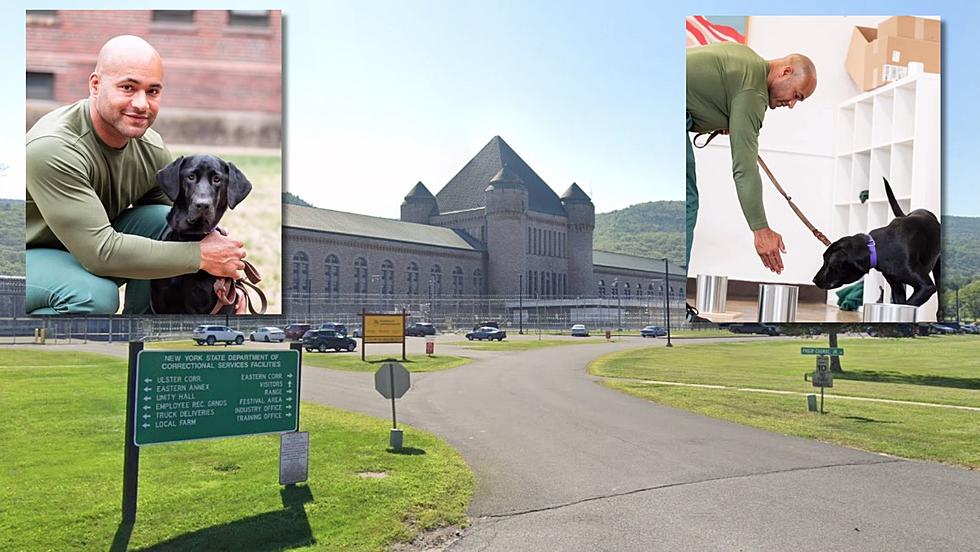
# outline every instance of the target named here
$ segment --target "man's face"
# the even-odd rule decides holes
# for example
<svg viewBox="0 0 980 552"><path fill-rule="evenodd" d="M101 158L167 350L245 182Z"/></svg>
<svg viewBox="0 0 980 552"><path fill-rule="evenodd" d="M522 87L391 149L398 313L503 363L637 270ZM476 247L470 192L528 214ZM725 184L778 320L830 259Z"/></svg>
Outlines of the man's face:
<svg viewBox="0 0 980 552"><path fill-rule="evenodd" d="M817 86L814 77L804 76L790 67L785 67L782 73L769 85L769 106L771 110L780 107L793 108L797 102L801 102L811 95Z"/></svg>
<svg viewBox="0 0 980 552"><path fill-rule="evenodd" d="M95 123L98 128L109 135L107 143L115 147L123 147L128 139L141 137L154 122L158 112L160 98L162 94L162 65L158 61L149 63L136 63L106 68L99 74L94 72L90 78L90 87L96 112L104 124Z"/></svg>

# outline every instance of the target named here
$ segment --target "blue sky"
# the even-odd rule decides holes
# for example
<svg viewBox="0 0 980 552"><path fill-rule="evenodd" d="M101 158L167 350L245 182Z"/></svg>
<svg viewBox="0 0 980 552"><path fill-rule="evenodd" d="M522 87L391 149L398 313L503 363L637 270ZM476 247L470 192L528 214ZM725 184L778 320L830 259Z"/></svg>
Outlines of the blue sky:
<svg viewBox="0 0 980 552"><path fill-rule="evenodd" d="M320 206L396 218L402 196L420 179L435 193L493 136L499 134L559 193L574 181L592 195L599 213L644 201L683 198L684 144L680 134L684 88L682 18L688 13L783 15L825 15L854 13L854 2L822 2L819 11L794 9L793 4L766 2L655 3L651 2L457 2L447 0L424 2L279 2L274 6L257 2L235 2L236 8L282 8L286 18L285 58L288 189ZM980 216L980 191L976 185L978 139L973 129L980 118L975 96L980 84L976 71L974 30L979 27L980 11L967 2L931 2L873 1L860 4L858 13L936 13L944 18L944 214ZM0 197L22 197L23 78L12 78L0 92L0 115L9 123L0 128L0 161L12 166L0 180ZM9 54L0 61L7 76L23 75L24 13L27 3L7 1L0 9L0 48ZM159 6L135 2L34 2L30 8L90 8L139 9ZM202 0L168 3L167 8L222 8L228 5Z"/></svg>

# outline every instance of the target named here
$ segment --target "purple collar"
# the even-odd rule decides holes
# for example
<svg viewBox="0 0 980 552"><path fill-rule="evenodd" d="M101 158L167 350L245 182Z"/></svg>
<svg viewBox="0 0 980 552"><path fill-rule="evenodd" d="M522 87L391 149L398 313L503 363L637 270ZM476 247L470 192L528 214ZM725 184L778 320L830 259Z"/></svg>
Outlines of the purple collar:
<svg viewBox="0 0 980 552"><path fill-rule="evenodd" d="M876 268L877 262L877 254L875 241L873 239L869 234L867 244L870 254L870 268Z"/></svg>

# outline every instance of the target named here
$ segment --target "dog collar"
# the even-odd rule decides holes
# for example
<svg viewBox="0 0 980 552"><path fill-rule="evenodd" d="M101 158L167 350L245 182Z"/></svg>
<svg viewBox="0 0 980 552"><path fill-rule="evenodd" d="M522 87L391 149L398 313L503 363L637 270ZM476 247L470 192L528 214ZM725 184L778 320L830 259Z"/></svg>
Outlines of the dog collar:
<svg viewBox="0 0 980 552"><path fill-rule="evenodd" d="M870 268L876 268L877 262L877 254L875 241L873 239L869 234L867 244L870 254Z"/></svg>

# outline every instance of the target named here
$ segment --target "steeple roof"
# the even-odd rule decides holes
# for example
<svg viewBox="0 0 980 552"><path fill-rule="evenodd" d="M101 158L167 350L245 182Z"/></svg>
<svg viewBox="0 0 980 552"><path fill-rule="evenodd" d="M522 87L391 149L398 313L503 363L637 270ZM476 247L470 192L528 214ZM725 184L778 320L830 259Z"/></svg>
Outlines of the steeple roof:
<svg viewBox="0 0 980 552"><path fill-rule="evenodd" d="M589 196L574 182L561 196L561 201L566 202L572 201L579 202L590 202L591 200Z"/></svg>
<svg viewBox="0 0 980 552"><path fill-rule="evenodd" d="M409 192L404 198L405 200L418 199L434 199L434 197L425 185L420 181L409 191Z"/></svg>
<svg viewBox="0 0 980 552"><path fill-rule="evenodd" d="M524 183L528 191L528 210L562 216L566 216L566 212L557 195L500 136L494 136L436 195L439 211L443 213L485 207L485 190L494 178L498 176L512 178L509 173ZM507 171L501 172L506 165Z"/></svg>

